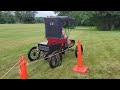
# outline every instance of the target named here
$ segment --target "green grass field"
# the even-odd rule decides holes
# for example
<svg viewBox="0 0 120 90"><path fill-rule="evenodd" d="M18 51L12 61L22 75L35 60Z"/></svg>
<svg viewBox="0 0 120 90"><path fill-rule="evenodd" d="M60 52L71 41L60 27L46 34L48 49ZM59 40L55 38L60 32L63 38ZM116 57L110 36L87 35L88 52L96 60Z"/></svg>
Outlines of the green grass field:
<svg viewBox="0 0 120 90"><path fill-rule="evenodd" d="M29 65L28 66L28 71L29 79L120 79L120 32L118 31L97 31L95 27L84 27L80 26L82 27L76 27L72 32L71 30L70 38L77 40L80 39L83 45L84 51L84 53L82 57L83 59L83 64L88 66L89 68L88 72L86 74L82 74L78 73L72 71L72 68L76 65L77 61L75 57L74 51L71 51L67 52L65 56L63 56L63 61L61 66L53 69L50 68L49 65L48 61L42 60ZM42 42L47 40L46 39L44 35L44 25L42 24L0 24L0 77L2 77L19 59L20 55L25 55L28 61L27 54L29 50L32 46L36 46L38 42ZM19 79L19 75L18 71L19 69L19 65L18 65L3 78L5 79Z"/></svg>

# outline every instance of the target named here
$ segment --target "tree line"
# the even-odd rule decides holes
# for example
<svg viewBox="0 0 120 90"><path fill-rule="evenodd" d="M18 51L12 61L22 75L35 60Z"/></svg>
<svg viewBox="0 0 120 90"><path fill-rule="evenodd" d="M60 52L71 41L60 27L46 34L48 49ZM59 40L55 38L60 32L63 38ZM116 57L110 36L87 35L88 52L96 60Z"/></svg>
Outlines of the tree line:
<svg viewBox="0 0 120 90"><path fill-rule="evenodd" d="M81 25L88 26L95 26L100 30L109 30L120 29L120 11L53 11L59 15L57 16L68 16L72 17L76 19L75 25L77 26Z"/></svg>
<svg viewBox="0 0 120 90"><path fill-rule="evenodd" d="M0 11L0 24L4 24L9 23L7 24L12 23L43 23L43 18L41 17L35 17L35 16L37 13L37 11Z"/></svg>
<svg viewBox="0 0 120 90"><path fill-rule="evenodd" d="M53 11L59 15L57 16L67 16L72 17L76 19L76 22L71 26L95 26L100 30L111 30L120 29L120 11ZM44 18L42 17L35 17L35 16L37 13L37 11L0 11L0 24L13 23L44 23Z"/></svg>

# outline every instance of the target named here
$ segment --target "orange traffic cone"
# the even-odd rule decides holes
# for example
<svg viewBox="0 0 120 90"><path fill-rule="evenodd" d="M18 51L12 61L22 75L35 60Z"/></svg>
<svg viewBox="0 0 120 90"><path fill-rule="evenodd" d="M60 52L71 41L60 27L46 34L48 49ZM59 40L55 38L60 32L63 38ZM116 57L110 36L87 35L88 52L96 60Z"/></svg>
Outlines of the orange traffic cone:
<svg viewBox="0 0 120 90"><path fill-rule="evenodd" d="M81 46L80 48L81 44L79 39L78 41L78 50L77 55L78 53L78 59L77 57L78 60L77 65L73 67L73 71L75 72L79 72L84 74L85 73L87 72L88 68L88 66L84 66L82 63L82 59Z"/></svg>
<svg viewBox="0 0 120 90"><path fill-rule="evenodd" d="M20 79L28 79L27 69L26 60L25 56L21 56L19 60L20 60L20 68L19 72L20 76Z"/></svg>

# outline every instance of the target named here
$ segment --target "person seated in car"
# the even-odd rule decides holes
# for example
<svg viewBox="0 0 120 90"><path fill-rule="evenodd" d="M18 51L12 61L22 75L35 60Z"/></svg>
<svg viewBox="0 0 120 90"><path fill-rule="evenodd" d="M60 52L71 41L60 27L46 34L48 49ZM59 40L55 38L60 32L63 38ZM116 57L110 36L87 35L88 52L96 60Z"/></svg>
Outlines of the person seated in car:
<svg viewBox="0 0 120 90"><path fill-rule="evenodd" d="M62 29L62 39L67 39L67 41L68 47L72 46L72 44L69 38L68 37L68 36L65 31L63 27Z"/></svg>

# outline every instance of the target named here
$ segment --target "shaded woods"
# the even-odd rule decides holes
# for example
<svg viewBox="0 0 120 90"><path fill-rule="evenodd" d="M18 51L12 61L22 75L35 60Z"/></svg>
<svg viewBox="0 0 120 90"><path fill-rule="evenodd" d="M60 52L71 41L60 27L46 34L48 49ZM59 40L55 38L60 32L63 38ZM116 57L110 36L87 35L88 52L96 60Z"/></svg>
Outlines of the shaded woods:
<svg viewBox="0 0 120 90"><path fill-rule="evenodd" d="M95 26L98 28L96 29L103 30L113 30L120 29L120 11L53 11L56 13L61 16L61 15L65 16L69 16L75 18L76 20L76 24L74 25L81 26L79 25L86 26Z"/></svg>
<svg viewBox="0 0 120 90"><path fill-rule="evenodd" d="M4 24L17 23L43 23L43 18L41 17L35 17L35 15L39 12L35 11L0 11L0 24Z"/></svg>

